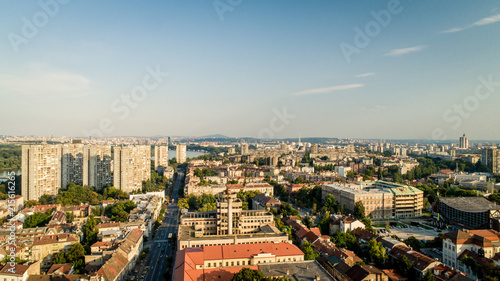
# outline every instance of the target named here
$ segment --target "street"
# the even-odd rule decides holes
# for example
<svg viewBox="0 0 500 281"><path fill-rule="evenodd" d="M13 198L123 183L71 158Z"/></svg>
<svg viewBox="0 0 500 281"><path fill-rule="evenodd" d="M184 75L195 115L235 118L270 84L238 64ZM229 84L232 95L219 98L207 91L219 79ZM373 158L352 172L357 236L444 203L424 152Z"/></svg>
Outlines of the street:
<svg viewBox="0 0 500 281"><path fill-rule="evenodd" d="M135 280L144 281L152 281L163 280L163 276L167 269L167 258L171 257L172 263L172 268L175 258L175 248L176 242L173 238L171 242L167 241L170 233L173 237L177 235L178 215L179 210L177 206L178 190L181 185L181 180L183 176L183 173L179 172L172 192L171 199L164 215L164 219L161 226L157 230L154 241L148 242L150 249L145 261L136 276ZM174 202L172 205L172 198Z"/></svg>

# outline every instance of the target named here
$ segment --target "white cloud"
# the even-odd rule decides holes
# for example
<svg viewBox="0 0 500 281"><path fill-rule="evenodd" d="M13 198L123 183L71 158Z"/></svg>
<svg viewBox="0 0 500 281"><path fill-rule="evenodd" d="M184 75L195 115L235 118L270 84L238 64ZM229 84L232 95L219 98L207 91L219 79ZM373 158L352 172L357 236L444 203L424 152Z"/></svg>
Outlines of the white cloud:
<svg viewBox="0 0 500 281"><path fill-rule="evenodd" d="M39 69L23 75L0 75L0 88L5 92L15 94L20 94L30 96L46 96L69 97L77 97L86 95L86 93L90 86L90 80L83 76L67 72L44 70Z"/></svg>
<svg viewBox="0 0 500 281"><path fill-rule="evenodd" d="M338 91L347 90L364 86L364 84L350 84L348 85L339 85L330 87L322 88L311 89L298 92L297 92L293 94L294 96L307 95L314 94L329 93L334 91Z"/></svg>
<svg viewBox="0 0 500 281"><path fill-rule="evenodd" d="M382 112L381 111L386 109L386 107L381 105L375 105L375 106L367 108L368 107L363 107L361 108L362 110L376 113Z"/></svg>
<svg viewBox="0 0 500 281"><path fill-rule="evenodd" d="M492 16L481 19L471 24L460 27L456 27L446 30L439 32L442 33L452 33L461 31L467 29L479 26L482 26L492 24L500 21L500 14L497 14Z"/></svg>
<svg viewBox="0 0 500 281"><path fill-rule="evenodd" d="M423 45L420 45L416 46L407 48L397 49L392 50L385 54L383 55L388 56L399 56L414 52L420 51L426 48L427 47Z"/></svg>
<svg viewBox="0 0 500 281"><path fill-rule="evenodd" d="M371 72L367 73L365 73L354 76L359 78L362 77L372 76L376 74L377 73Z"/></svg>

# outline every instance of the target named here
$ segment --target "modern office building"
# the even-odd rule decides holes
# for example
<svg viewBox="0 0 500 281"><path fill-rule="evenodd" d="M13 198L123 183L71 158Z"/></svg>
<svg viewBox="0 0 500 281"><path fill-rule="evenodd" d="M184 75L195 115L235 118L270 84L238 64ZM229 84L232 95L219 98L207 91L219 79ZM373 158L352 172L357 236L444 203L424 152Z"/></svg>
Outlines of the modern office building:
<svg viewBox="0 0 500 281"><path fill-rule="evenodd" d="M500 153L498 149L496 148L486 148L482 150L481 157L481 163L487 167L489 169L495 174L500 174Z"/></svg>
<svg viewBox="0 0 500 281"><path fill-rule="evenodd" d="M161 144L163 145L158 145L154 147L155 166L155 170L161 175L169 165L168 150L168 144Z"/></svg>
<svg viewBox="0 0 500 281"><path fill-rule="evenodd" d="M178 144L176 147L176 155L177 163L181 164L186 162L186 145L184 144Z"/></svg>
<svg viewBox="0 0 500 281"><path fill-rule="evenodd" d="M142 188L142 181L150 180L151 174L151 146L137 145L135 146L120 146L114 147L114 161L113 165L114 167L113 172L114 176L113 179L115 187L120 189L126 192L130 192Z"/></svg>
<svg viewBox="0 0 500 281"><path fill-rule="evenodd" d="M44 195L57 195L58 191L61 186L61 155L62 151L60 145L22 145L22 195L24 201L35 200Z"/></svg>
<svg viewBox="0 0 500 281"><path fill-rule="evenodd" d="M459 148L462 149L467 149L469 148L469 144L468 139L465 135L464 133L463 136L459 138Z"/></svg>

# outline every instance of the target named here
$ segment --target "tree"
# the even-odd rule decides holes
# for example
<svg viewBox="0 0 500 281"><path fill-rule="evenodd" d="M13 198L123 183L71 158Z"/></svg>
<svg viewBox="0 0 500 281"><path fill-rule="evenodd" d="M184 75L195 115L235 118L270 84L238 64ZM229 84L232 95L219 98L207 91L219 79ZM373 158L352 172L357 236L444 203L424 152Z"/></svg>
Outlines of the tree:
<svg viewBox="0 0 500 281"><path fill-rule="evenodd" d="M180 198L178 201L177 205L179 209L188 209L189 207L188 199L184 198Z"/></svg>
<svg viewBox="0 0 500 281"><path fill-rule="evenodd" d="M61 252L63 251L55 253L52 257L52 263L55 264L62 264L66 263L66 261L65 252Z"/></svg>
<svg viewBox="0 0 500 281"><path fill-rule="evenodd" d="M49 222L52 217L49 212L45 212L47 213L35 213L27 218L24 222L23 224L23 228L43 227L44 226Z"/></svg>
<svg viewBox="0 0 500 281"><path fill-rule="evenodd" d="M370 261L375 263L380 266L384 265L388 257L386 251L381 242L377 242L374 238L368 242L368 247L367 245L368 251L368 255L370 259Z"/></svg>
<svg viewBox="0 0 500 281"><path fill-rule="evenodd" d="M124 202L120 202L113 204L110 205L105 208L105 214L113 220L123 222L127 221L130 211L134 209L137 205L132 201L126 201Z"/></svg>
<svg viewBox="0 0 500 281"><path fill-rule="evenodd" d="M262 272L258 271L259 270L254 270L247 268L243 268L237 273L233 276L232 281L259 281L264 279L265 278Z"/></svg>
<svg viewBox="0 0 500 281"><path fill-rule="evenodd" d="M304 259L307 260L314 260L320 256L320 254L319 253L314 251L312 247L312 244L308 242L305 242L304 244L300 246L300 248L304 254Z"/></svg>
<svg viewBox="0 0 500 281"><path fill-rule="evenodd" d="M66 254L66 258L68 262L73 262L80 258L84 257L85 253L84 247L79 243L77 243L73 245L72 246Z"/></svg>
<svg viewBox="0 0 500 281"><path fill-rule="evenodd" d="M66 212L66 219L67 223L72 223L74 221L75 215L71 212Z"/></svg>
<svg viewBox="0 0 500 281"><path fill-rule="evenodd" d="M97 226L98 222L97 218L96 220L92 214L87 220L87 221L83 226L82 228L83 238L82 242L87 254L90 254L90 246L96 242L97 242L98 238L98 231Z"/></svg>
<svg viewBox="0 0 500 281"><path fill-rule="evenodd" d="M216 203L208 203L204 204L200 209L197 210L200 212L204 212L216 210Z"/></svg>
<svg viewBox="0 0 500 281"><path fill-rule="evenodd" d="M428 270L424 276L423 281L435 281L435 279L434 275L433 275L431 270Z"/></svg>
<svg viewBox="0 0 500 281"><path fill-rule="evenodd" d="M328 212L324 214L320 221L318 225L320 230L321 234L326 235L330 234L329 233L329 232L330 215Z"/></svg>
<svg viewBox="0 0 500 281"><path fill-rule="evenodd" d="M72 245L68 252L63 252L63 251L55 253L52 258L52 264L58 264L71 263L75 269L75 274L83 273L85 264L84 260L85 252L84 247L79 243L77 243Z"/></svg>
<svg viewBox="0 0 500 281"><path fill-rule="evenodd" d="M307 228L309 228L314 227L314 223L311 217L306 216L306 217L303 218L303 222Z"/></svg>
<svg viewBox="0 0 500 281"><path fill-rule="evenodd" d="M357 201L354 206L354 216L360 220L364 219L365 217L365 208L362 201Z"/></svg>
<svg viewBox="0 0 500 281"><path fill-rule="evenodd" d="M342 232L336 231L338 232L334 233L331 240L334 242L337 247L342 248L346 248L352 250L354 249L357 244L357 242L356 238L353 234L349 233Z"/></svg>
<svg viewBox="0 0 500 281"><path fill-rule="evenodd" d="M413 262L410 261L407 257L403 255L396 260L396 267L404 276L408 277L408 275L410 271L413 266Z"/></svg>
<svg viewBox="0 0 500 281"><path fill-rule="evenodd" d="M339 207L337 201L335 200L333 195L329 194L325 197L324 201L324 205L328 210L329 211L333 213L337 213L339 209Z"/></svg>
<svg viewBox="0 0 500 281"><path fill-rule="evenodd" d="M422 244L416 237L412 236L410 236L403 242L415 250L418 251L421 249L422 245Z"/></svg>
<svg viewBox="0 0 500 281"><path fill-rule="evenodd" d="M24 205L25 208L29 208L33 206L40 205L40 203L36 200L29 200L25 202Z"/></svg>

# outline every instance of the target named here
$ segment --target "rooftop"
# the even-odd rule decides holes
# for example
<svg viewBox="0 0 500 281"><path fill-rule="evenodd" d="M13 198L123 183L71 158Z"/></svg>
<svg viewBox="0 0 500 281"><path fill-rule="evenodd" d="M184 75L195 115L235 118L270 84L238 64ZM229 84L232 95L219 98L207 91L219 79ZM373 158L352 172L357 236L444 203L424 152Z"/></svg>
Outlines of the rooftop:
<svg viewBox="0 0 500 281"><path fill-rule="evenodd" d="M317 277L319 277L319 280L335 280L332 276L327 273L316 261L304 261L302 262L285 263L273 264L263 264L259 265L259 270L267 277L282 276L286 276L290 279L299 281L313 280Z"/></svg>
<svg viewBox="0 0 500 281"><path fill-rule="evenodd" d="M468 212L485 212L491 210L500 210L500 205L497 205L489 201L483 197L440 197L438 201L455 209Z"/></svg>

